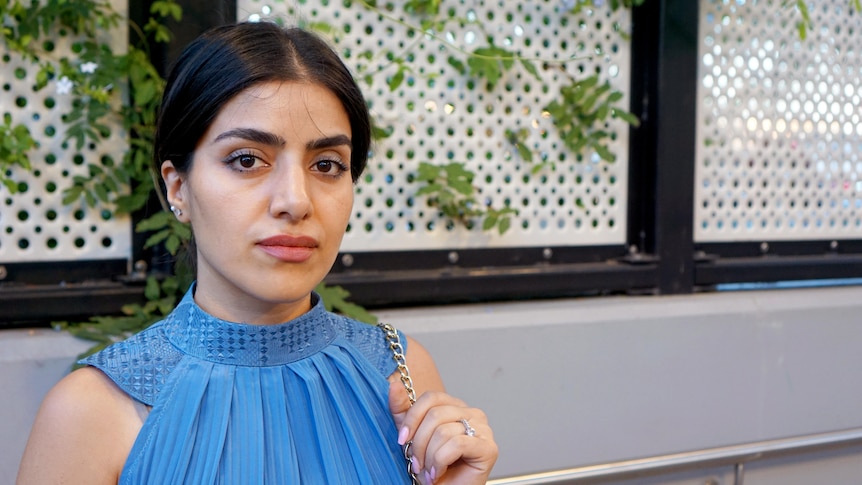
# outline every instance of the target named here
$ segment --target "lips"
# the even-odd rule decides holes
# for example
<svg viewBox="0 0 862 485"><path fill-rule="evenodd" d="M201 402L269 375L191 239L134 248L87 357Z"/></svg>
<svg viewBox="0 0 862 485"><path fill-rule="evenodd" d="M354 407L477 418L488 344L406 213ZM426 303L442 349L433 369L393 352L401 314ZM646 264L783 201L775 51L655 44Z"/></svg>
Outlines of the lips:
<svg viewBox="0 0 862 485"><path fill-rule="evenodd" d="M278 235L261 240L256 244L260 249L269 255L281 261L297 263L305 261L311 257L314 251L318 246L318 241L313 238L305 236L300 236Z"/></svg>

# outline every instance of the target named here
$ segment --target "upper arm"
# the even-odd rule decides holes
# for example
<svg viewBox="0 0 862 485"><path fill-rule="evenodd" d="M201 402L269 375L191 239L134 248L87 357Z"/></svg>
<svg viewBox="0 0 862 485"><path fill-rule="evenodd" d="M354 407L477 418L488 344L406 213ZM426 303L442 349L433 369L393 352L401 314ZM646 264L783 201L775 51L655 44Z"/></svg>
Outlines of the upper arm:
<svg viewBox="0 0 862 485"><path fill-rule="evenodd" d="M421 396L425 391L438 391L445 392L445 387L435 363L429 352L420 344L415 340L408 336L407 339L407 352L405 357L411 376L417 396Z"/></svg>
<svg viewBox="0 0 862 485"><path fill-rule="evenodd" d="M124 462L142 424L135 410L132 399L117 387L100 371L90 366L73 372L60 381L46 396L37 414L22 460L18 475L17 484L109 483L116 484Z"/></svg>

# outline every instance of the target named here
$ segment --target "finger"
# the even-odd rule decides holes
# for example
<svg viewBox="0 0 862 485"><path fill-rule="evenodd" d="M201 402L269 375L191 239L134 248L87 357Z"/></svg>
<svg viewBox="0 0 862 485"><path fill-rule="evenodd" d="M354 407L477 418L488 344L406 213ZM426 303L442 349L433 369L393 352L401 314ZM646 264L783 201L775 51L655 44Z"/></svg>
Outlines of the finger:
<svg viewBox="0 0 862 485"><path fill-rule="evenodd" d="M390 381L389 394L388 399L390 412L395 416L399 415L403 416L411 407L410 401L407 392L402 383L398 380Z"/></svg>
<svg viewBox="0 0 862 485"><path fill-rule="evenodd" d="M401 425L408 428L412 437L420 424L426 419L426 415L433 409L440 407L451 408L467 409L466 403L443 392L426 392L421 396L411 408L407 403L407 409ZM448 420L463 418L459 413L452 410ZM446 418L446 416L441 415L437 420ZM390 399L393 394L390 388Z"/></svg>
<svg viewBox="0 0 862 485"><path fill-rule="evenodd" d="M498 452L496 443L491 439L477 438L480 432L477 428L477 436L469 436L463 433L463 426L461 430L462 434L457 434L437 445L432 445L433 451L432 455L426 459L426 466L433 481L437 482L447 475L453 473L457 474L458 483L472 483L476 480L487 478L496 460ZM461 426L460 422L454 424Z"/></svg>
<svg viewBox="0 0 862 485"><path fill-rule="evenodd" d="M476 435L482 434L488 439L493 440L493 436L484 413L478 409L451 405L433 406L426 411L416 430L410 436L413 442L412 451L418 462L418 467L426 471L430 469L427 462L441 445L448 440L461 435L465 436L466 428L459 420L469 418L469 422ZM405 421L414 417L412 408Z"/></svg>

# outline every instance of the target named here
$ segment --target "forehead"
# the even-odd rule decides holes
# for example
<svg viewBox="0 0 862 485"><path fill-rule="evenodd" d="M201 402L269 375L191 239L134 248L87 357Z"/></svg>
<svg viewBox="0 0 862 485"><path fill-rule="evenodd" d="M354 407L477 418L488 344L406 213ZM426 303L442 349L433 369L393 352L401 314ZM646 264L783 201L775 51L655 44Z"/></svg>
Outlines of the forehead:
<svg viewBox="0 0 862 485"><path fill-rule="evenodd" d="M236 95L223 106L205 135L204 139L217 137L221 131L239 126L266 130L283 135L288 140L296 137L331 136L335 134L351 135L351 129L347 113L339 99L328 89L318 84L302 82L268 82L251 86Z"/></svg>

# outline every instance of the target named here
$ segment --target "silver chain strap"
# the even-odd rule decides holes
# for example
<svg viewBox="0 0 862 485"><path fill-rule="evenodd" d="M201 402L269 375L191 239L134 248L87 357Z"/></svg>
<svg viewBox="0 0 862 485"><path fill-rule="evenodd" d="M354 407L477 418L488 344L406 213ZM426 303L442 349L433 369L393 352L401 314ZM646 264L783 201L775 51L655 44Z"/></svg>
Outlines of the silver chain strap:
<svg viewBox="0 0 862 485"><path fill-rule="evenodd" d="M396 362L401 382L405 389L411 406L416 403L416 394L410 374L399 335L395 328L388 324L379 322L378 327L384 331L386 339L393 354L393 360ZM412 454L412 439L404 445L403 451L404 457L407 463L407 471L413 485L421 485L417 475L413 469Z"/></svg>

